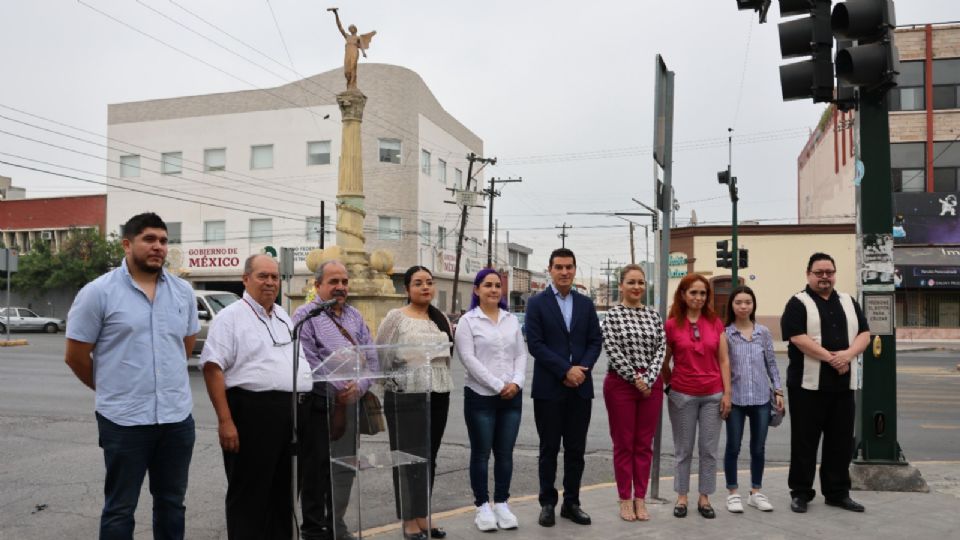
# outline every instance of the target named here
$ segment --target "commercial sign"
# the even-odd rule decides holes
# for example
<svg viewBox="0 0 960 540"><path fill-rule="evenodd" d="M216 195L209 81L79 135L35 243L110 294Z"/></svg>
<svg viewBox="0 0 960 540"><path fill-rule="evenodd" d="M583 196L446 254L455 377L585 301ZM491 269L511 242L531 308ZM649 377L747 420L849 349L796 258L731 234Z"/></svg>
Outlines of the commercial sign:
<svg viewBox="0 0 960 540"><path fill-rule="evenodd" d="M669 254L668 261L668 270L669 278L682 278L688 274L688 257L686 253L680 252L673 252Z"/></svg>
<svg viewBox="0 0 960 540"><path fill-rule="evenodd" d="M955 193L941 193L910 192L906 193L894 193L894 212L893 235L896 245L915 245L960 244L960 221L957 214L958 199Z"/></svg>

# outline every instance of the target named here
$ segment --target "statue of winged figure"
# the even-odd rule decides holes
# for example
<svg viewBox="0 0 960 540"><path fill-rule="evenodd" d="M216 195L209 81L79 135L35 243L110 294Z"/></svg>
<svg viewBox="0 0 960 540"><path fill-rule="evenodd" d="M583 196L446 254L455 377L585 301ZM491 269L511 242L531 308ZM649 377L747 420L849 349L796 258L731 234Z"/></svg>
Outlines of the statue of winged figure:
<svg viewBox="0 0 960 540"><path fill-rule="evenodd" d="M344 74L346 81L347 90L357 90L357 66L359 55L362 54L366 58L365 50L369 48L371 40L376 33L376 31L358 35L358 31L355 25L351 24L348 28L349 34L345 31L338 14L338 8L328 8L328 10L334 13L338 29L345 39Z"/></svg>

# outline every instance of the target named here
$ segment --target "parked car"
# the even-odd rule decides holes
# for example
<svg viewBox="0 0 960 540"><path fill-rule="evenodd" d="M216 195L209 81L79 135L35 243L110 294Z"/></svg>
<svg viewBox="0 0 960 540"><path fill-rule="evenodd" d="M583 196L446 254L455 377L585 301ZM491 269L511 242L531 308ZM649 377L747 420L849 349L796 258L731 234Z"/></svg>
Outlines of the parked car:
<svg viewBox="0 0 960 540"><path fill-rule="evenodd" d="M32 330L43 331L47 333L56 333L65 328L65 321L61 319L40 316L28 308L18 307L12 307L8 308L0 308L0 331L5 333L9 315L9 323L11 331L21 331Z"/></svg>
<svg viewBox="0 0 960 540"><path fill-rule="evenodd" d="M200 290L195 291L200 329L192 353L197 356L202 351L206 338L210 323L215 315L227 306L239 300L239 296L232 292L226 291Z"/></svg>

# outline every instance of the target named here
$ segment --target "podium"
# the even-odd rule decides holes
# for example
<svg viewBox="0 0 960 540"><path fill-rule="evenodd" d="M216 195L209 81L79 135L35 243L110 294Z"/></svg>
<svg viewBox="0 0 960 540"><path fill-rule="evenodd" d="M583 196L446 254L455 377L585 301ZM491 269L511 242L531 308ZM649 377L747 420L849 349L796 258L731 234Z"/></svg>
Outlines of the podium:
<svg viewBox="0 0 960 540"><path fill-rule="evenodd" d="M449 344L425 345L383 345L355 346L337 350L311 373L316 388L322 388L326 398L326 423L329 448L330 496L324 521L332 527L332 539L362 538L364 530L399 522L401 518L426 517L430 515L430 401L432 385L431 359L449 354ZM344 396L352 385L361 391L359 399L352 402ZM412 380L418 381L417 392L405 391ZM402 528L397 534L402 537Z"/></svg>

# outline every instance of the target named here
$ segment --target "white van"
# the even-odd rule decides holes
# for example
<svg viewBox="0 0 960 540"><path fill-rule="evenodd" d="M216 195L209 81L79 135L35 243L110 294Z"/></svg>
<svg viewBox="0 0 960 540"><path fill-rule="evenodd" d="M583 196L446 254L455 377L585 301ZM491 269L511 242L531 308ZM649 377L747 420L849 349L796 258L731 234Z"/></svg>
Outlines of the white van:
<svg viewBox="0 0 960 540"><path fill-rule="evenodd" d="M239 300L239 296L232 292L224 291L202 290L195 290L200 328L196 342L193 348L192 354L199 355L203 348L206 338L210 323L215 315L220 312L223 308Z"/></svg>

